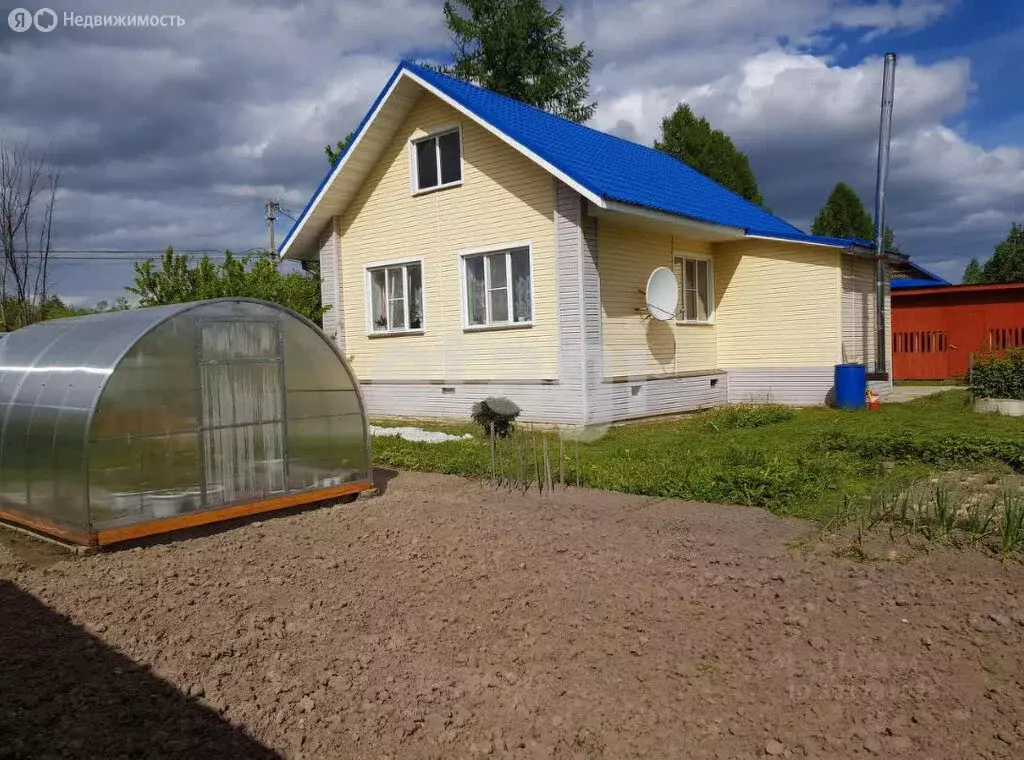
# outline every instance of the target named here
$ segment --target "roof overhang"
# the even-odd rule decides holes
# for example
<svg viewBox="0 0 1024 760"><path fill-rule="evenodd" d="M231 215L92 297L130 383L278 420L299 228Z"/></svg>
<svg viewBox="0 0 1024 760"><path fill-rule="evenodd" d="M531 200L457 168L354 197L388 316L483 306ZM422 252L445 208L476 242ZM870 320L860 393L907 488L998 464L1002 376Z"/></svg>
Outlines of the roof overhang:
<svg viewBox="0 0 1024 760"><path fill-rule="evenodd" d="M399 66L356 131L351 142L342 156L323 180L280 247L280 256L287 259L314 260L318 257L317 241L322 231L334 216L342 212L364 181L414 105L425 92L429 92L546 170L599 207L604 207L605 200L520 143L478 116L472 111L405 67Z"/></svg>
<svg viewBox="0 0 1024 760"><path fill-rule="evenodd" d="M604 204L600 206L592 202L588 205L589 213L593 216L625 224L641 225L647 228L658 229L667 233L685 236L691 239L715 242L743 239L745 233L744 229L710 223L639 206L605 199Z"/></svg>
<svg viewBox="0 0 1024 760"><path fill-rule="evenodd" d="M317 241L322 231L332 218L343 210L371 171L379 156L396 132L405 116L422 94L422 89L396 71L355 133L345 152L322 181L280 246L280 256L287 259L314 260L318 257Z"/></svg>
<svg viewBox="0 0 1024 760"><path fill-rule="evenodd" d="M785 243L837 249L842 253L860 258L873 260L877 258L874 248L854 240L808 235L789 237L755 233L747 233L746 238L765 240ZM887 251L884 255L886 262L894 264L905 261L905 257Z"/></svg>
<svg viewBox="0 0 1024 760"><path fill-rule="evenodd" d="M1005 293L1016 296L1024 297L1024 282L1020 283L1003 283L968 285L964 284L951 284L899 289L895 292L901 297L911 298L915 296L936 295L999 293Z"/></svg>

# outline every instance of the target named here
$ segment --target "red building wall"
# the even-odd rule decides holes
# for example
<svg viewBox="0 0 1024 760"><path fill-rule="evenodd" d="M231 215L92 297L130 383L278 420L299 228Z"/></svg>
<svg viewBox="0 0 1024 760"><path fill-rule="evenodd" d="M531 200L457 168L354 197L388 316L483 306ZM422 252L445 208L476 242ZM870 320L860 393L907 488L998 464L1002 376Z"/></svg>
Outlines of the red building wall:
<svg viewBox="0 0 1024 760"><path fill-rule="evenodd" d="M950 286L892 290L893 376L895 380L934 380L961 377L970 368L970 355L1024 346L1024 283L999 285Z"/></svg>

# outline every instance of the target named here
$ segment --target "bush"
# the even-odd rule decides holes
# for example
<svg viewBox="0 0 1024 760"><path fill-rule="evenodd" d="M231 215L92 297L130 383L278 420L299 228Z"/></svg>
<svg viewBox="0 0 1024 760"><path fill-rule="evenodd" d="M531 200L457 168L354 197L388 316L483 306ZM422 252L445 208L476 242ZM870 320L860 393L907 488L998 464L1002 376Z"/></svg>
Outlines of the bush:
<svg viewBox="0 0 1024 760"><path fill-rule="evenodd" d="M978 397L1024 400L1024 348L1008 350L1002 355L993 355L985 356L977 360L970 373L970 384L972 392Z"/></svg>
<svg viewBox="0 0 1024 760"><path fill-rule="evenodd" d="M966 465L991 460L999 461L1019 472L1024 470L1024 441L959 433L936 437L904 432L881 434L856 435L839 431L835 431L826 435L820 436L817 443L821 451L851 453L867 461L888 460L899 462L921 462L931 465Z"/></svg>
<svg viewBox="0 0 1024 760"><path fill-rule="evenodd" d="M795 418L795 410L789 407L770 404L735 404L715 410L708 417L709 423L716 429L758 428L790 421Z"/></svg>
<svg viewBox="0 0 1024 760"><path fill-rule="evenodd" d="M520 407L507 398L490 397L474 404L472 409L471 418L474 422L483 426L486 435L490 435L493 427L494 434L500 438L506 438L514 429L515 421L521 412Z"/></svg>

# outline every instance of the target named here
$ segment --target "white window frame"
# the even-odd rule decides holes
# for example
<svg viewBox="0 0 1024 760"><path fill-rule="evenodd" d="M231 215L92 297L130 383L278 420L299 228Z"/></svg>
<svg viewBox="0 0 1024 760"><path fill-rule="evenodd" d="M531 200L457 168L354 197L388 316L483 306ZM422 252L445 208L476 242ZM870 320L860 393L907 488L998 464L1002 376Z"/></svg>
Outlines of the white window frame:
<svg viewBox="0 0 1024 760"><path fill-rule="evenodd" d="M715 323L715 313L716 309L714 277L714 266L713 257L704 253L682 252L674 252L674 264L679 266L680 274L680 315L675 322L680 325L711 325ZM708 319L689 318L685 312L687 283L686 278L686 260L701 261L706 262L708 271Z"/></svg>
<svg viewBox="0 0 1024 760"><path fill-rule="evenodd" d="M364 294L366 321L366 330L368 337L382 337L404 335L419 335L425 332L427 317L425 270L422 259L401 259L395 260L369 263L364 266ZM372 294L372 273L381 270L385 270L385 309L390 321L390 311L388 307L387 284L387 275L386 270L400 267L403 268L403 291L405 299L404 313L405 317L405 325L409 324L410 293L408 267L411 265L419 265L421 274L421 289L423 293L422 302L421 327L417 328L374 330Z"/></svg>
<svg viewBox="0 0 1024 760"><path fill-rule="evenodd" d="M462 185L464 174L464 158L462 128L460 124L439 128L428 133L410 138L409 143L410 176L411 194L415 196ZM438 140L441 136L457 132L459 136L459 160L460 178L456 181L441 184L441 156L439 148L439 142L435 142L435 156L438 180L439 184L426 188L419 188L417 152L417 146L421 143L431 139Z"/></svg>
<svg viewBox="0 0 1024 760"><path fill-rule="evenodd" d="M533 249L532 242L526 241L461 251L459 255L460 305L463 330L469 332L527 328L534 326L536 317L535 276ZM510 321L494 323L490 319L490 271L488 265L484 264L484 303L488 321L482 325L469 324L468 297L466 278L466 259L502 253L506 254L506 273L508 288L508 312ZM512 292L511 267L510 253L518 249L526 249L529 263L530 279L530 304L531 308L530 321L515 322L511 320L514 315L514 306Z"/></svg>

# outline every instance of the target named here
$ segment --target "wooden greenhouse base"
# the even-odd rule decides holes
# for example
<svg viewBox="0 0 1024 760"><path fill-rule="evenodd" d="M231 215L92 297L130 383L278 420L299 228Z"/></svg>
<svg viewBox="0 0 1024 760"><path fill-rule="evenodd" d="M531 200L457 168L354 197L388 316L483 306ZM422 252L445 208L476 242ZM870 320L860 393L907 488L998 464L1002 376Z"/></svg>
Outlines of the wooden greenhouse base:
<svg viewBox="0 0 1024 760"><path fill-rule="evenodd" d="M320 490L286 495L254 502L215 509L193 512L88 534L72 531L41 518L22 516L0 510L1 519L41 534L83 546L100 547L122 542L210 524L253 515L335 499L372 490L374 485L369 481L362 480Z"/></svg>

